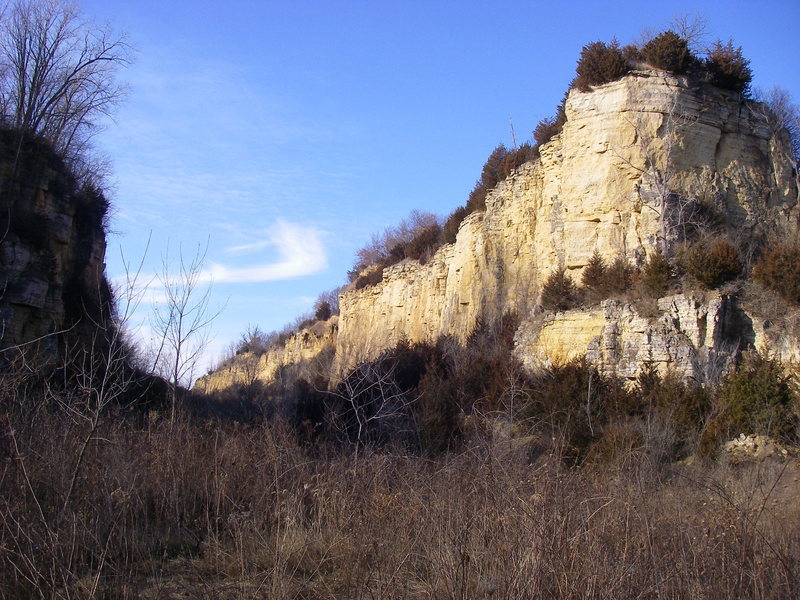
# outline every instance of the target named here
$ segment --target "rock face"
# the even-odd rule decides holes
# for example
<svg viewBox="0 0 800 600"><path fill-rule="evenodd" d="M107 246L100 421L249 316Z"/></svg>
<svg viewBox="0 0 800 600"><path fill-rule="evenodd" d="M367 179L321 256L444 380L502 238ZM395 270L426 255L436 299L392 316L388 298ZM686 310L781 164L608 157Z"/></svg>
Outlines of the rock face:
<svg viewBox="0 0 800 600"><path fill-rule="evenodd" d="M336 366L341 371L403 339L428 341L444 333L464 340L479 319L491 320L509 311L517 312L526 328L545 277L555 269L565 268L576 280L596 249L609 262L619 255L639 266L658 247L660 234L675 238L683 225L677 210L686 199L701 199L742 230L787 233L797 228L797 185L785 139L771 135L761 106L713 88L692 89L676 77L654 72L640 72L586 93L572 91L566 104L567 121L561 134L541 148L541 161L526 164L488 195L486 213L474 213L462 224L456 243L440 249L427 265L409 262L386 269L383 283L343 294ZM573 314L571 326L562 321L557 335L552 323L540 334L551 341L537 350L524 343L525 353L542 354L558 336L577 353L586 352L595 336L604 335L600 348L591 351L604 365L614 364L613 339L650 328L630 308L608 301L600 310ZM663 327L671 320L693 346L715 348L724 336L704 340L689 322L720 318L726 304L721 298L708 306L689 308L690 299L662 299ZM656 187L667 183L675 209L660 219ZM675 351L652 349L662 363L676 362ZM688 313L698 313L697 319L687 319Z"/></svg>
<svg viewBox="0 0 800 600"><path fill-rule="evenodd" d="M728 459L734 464L749 461L762 461L767 458L771 457L788 458L790 452L775 440L767 436L754 434L748 435L742 433L738 437L728 441L723 444L723 449Z"/></svg>
<svg viewBox="0 0 800 600"><path fill-rule="evenodd" d="M212 372L198 379L195 388L205 393L220 391L235 385L252 383L257 380L270 382L275 381L282 369L291 367L304 369L303 375L312 381L317 375L327 379L332 376L330 359L335 351L338 326L338 316L333 316L327 321L317 323L294 334L279 347L260 355L250 352L237 355Z"/></svg>
<svg viewBox="0 0 800 600"><path fill-rule="evenodd" d="M587 93L572 90L565 105L567 120L561 133L540 148L540 159L521 167L487 195L485 212L475 212L463 221L455 243L441 247L425 265L411 260L385 269L382 281L374 286L344 292L340 298L340 315L333 371L340 374L403 340L424 341L447 335L464 340L479 321L490 322L509 312L521 318L516 351L527 364L585 354L606 371L632 376L647 362L695 376L699 358L712 359L739 338L736 302L724 296L675 296L659 300L656 313L645 316L629 304L608 300L598 308L545 317L536 309L543 282L552 271L563 268L576 282L595 250L609 262L622 255L631 265L640 265L666 241L677 239L692 223L699 204L735 226L742 235L785 235L798 230L798 186L787 138L769 129L764 106L710 86L691 87L686 80L659 71L639 71Z"/></svg>
<svg viewBox="0 0 800 600"><path fill-rule="evenodd" d="M735 354L735 350L752 342L752 329L747 326L745 316L733 298L711 292L707 297L697 294L680 294L658 299L655 316L642 316L635 306L618 300L606 300L596 309L569 311L548 316L539 322L528 321L519 328L515 340L515 352L528 368L554 363L562 363L583 355L603 373L628 378L635 378L645 364L664 372L670 368L682 377L699 381L712 380L728 367Z"/></svg>
<svg viewBox="0 0 800 600"><path fill-rule="evenodd" d="M102 194L90 189L80 189L62 161L43 144L26 138L22 140L12 132L0 130L0 228L4 233L0 242L0 346L7 347L39 339L38 346L54 353L61 336L51 334L69 329L72 335L90 335L108 316L110 293L104 274L105 235L103 221L107 206Z"/></svg>

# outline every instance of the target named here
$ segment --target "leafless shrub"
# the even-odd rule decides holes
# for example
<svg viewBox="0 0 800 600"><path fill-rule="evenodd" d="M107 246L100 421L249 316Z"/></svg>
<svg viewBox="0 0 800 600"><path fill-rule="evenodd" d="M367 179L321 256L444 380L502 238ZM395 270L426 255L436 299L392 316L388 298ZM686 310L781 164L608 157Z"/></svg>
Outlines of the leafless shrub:
<svg viewBox="0 0 800 600"><path fill-rule="evenodd" d="M298 447L290 432L278 420L270 425L251 426L177 422L154 415L138 428L107 420L87 450L67 511L54 522L70 480L58 465L79 451L82 437L55 409L21 427L24 414L8 413L0 424L6 463L0 483L0 590L4 597L161 597L178 588L188 595L215 597L231 589L252 597L378 597L383 598L580 597L588 590L598 597L691 597L701 592L710 600L751 595L755 589L772 598L792 597L800 561L797 469L791 462L767 462L737 467L657 467L643 448L660 443L659 425L633 421L621 426L611 454L599 466L567 469L541 455L532 465L528 441L501 453L477 438L466 449L433 460L363 449L356 463L351 455L329 449L313 456Z"/></svg>
<svg viewBox="0 0 800 600"><path fill-rule="evenodd" d="M755 99L763 103L769 109L763 114L772 130L773 135L782 135L784 131L789 137L795 163L800 162L800 110L797 105L793 103L790 94L785 90L779 87L774 87L767 92L759 90L755 92Z"/></svg>
<svg viewBox="0 0 800 600"><path fill-rule="evenodd" d="M781 243L776 242L763 253L754 266L753 271L753 278L766 287L774 291L786 300L796 304L800 303L800 271L797 267L800 259L800 240L786 240Z"/></svg>
<svg viewBox="0 0 800 600"><path fill-rule="evenodd" d="M190 389L196 375L195 371L203 349L207 346L210 324L222 310L212 311L209 306L211 286L204 280L203 265L207 249L199 245L194 254L188 260L180 250L177 265L171 263L168 250L162 260L162 272L158 278L162 288L164 302L155 306L150 325L155 333L155 348L153 363L153 370L163 376L170 386L171 417L174 422L182 385Z"/></svg>
<svg viewBox="0 0 800 600"><path fill-rule="evenodd" d="M339 315L339 296L344 289L345 286L340 286L321 293L315 303L315 312L324 304L327 304L331 316L332 315Z"/></svg>
<svg viewBox="0 0 800 600"><path fill-rule="evenodd" d="M276 332L265 333L256 325L248 325L247 329L240 337L240 339L235 349L235 354L247 353L248 352L260 355L267 351L275 342L278 336Z"/></svg>
<svg viewBox="0 0 800 600"><path fill-rule="evenodd" d="M414 210L398 226L388 227L379 234L373 235L371 241L357 252L356 264L351 272L351 280L355 279L362 270L371 265L386 263L395 248L401 247L413 240L418 233L438 223L438 218L430 213Z"/></svg>
<svg viewBox="0 0 800 600"><path fill-rule="evenodd" d="M670 24L670 28L678 34L681 38L685 39L691 51L697 54L701 54L705 52L707 44L708 28L708 21L701 15L693 15L683 14L673 17Z"/></svg>

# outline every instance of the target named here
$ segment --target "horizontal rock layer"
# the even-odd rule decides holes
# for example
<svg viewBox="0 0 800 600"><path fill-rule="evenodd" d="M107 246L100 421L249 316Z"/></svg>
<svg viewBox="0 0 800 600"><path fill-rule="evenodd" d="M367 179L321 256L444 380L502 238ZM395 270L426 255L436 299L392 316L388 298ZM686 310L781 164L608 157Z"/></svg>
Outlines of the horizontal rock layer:
<svg viewBox="0 0 800 600"><path fill-rule="evenodd" d="M46 349L46 358L53 358L63 332L69 332L69 336L91 340L110 317L110 290L105 278L105 233L103 221L107 205L101 193L90 187L81 187L62 160L43 142L24 137L21 142L17 133L3 129L0 133L0 229L4 232L0 241L0 347L18 346L20 350Z"/></svg>

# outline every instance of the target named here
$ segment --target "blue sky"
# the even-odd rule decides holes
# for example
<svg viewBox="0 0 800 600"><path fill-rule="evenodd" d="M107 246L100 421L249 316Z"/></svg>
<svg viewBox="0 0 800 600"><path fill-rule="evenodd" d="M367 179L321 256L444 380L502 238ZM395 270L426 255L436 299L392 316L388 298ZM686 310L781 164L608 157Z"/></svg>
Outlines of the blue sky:
<svg viewBox="0 0 800 600"><path fill-rule="evenodd" d="M125 33L136 50L134 64L119 75L130 86L130 95L96 143L111 160L114 212L107 253L108 274L114 279L124 273L122 258L136 262L145 254L144 275L158 273L164 252L190 254L207 243L206 273L213 275L211 306L224 308L215 323L204 367L251 324L274 330L309 310L319 293L344 283L355 253L376 232L397 223L414 208L445 215L464 202L489 152L500 142L511 144L511 122L518 142L528 139L538 120L551 115L574 74L575 62L584 43L616 37L624 44L636 40L645 28L663 30L676 15L700 15L709 23L709 41L732 38L751 61L756 87L782 86L800 103L798 73L800 1L665 2L377 1L216 2L91 0L81 3L86 14Z"/></svg>

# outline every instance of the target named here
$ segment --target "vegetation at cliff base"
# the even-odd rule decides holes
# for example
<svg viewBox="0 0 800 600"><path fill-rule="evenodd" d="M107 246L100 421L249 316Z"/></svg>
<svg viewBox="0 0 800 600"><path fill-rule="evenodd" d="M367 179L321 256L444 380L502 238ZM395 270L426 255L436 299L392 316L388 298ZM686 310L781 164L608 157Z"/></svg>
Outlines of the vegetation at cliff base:
<svg viewBox="0 0 800 600"><path fill-rule="evenodd" d="M339 599L367 592L387 598L448 597L472 597L488 587L508 597L560 597L577 594L590 584L605 595L637 594L648 584L659 593L683 596L702 588L710 599L748 594L755 585L785 597L797 586L798 556L797 465L779 458L736 466L727 461L687 464L673 462L699 451L713 457L726 437L742 428L796 440L797 423L787 418L798 400L776 362L753 355L715 391L646 370L631 387L580 360L527 373L510 353L516 322L510 315L497 326L480 325L465 345L443 338L432 344L401 344L358 366L338 382L298 379L288 396L278 380L267 389L254 382L255 396L237 392L238 401L191 396L173 421L157 410L126 420L113 412L101 413L94 429L74 417L76 405L36 372L5 373L0 451L7 465L0 483L0 589L5 597L162 597L172 589L199 595L235 590L234 597L293 597L301 593ZM630 546L653 550L630 553Z"/></svg>

